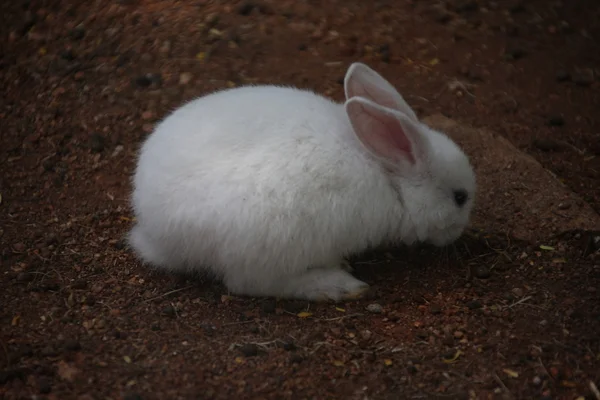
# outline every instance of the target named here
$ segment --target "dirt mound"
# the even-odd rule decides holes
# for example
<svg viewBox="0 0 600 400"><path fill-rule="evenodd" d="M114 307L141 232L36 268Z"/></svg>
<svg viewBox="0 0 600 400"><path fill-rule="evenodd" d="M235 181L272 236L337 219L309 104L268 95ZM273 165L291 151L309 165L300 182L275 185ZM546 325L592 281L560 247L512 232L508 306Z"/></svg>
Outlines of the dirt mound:
<svg viewBox="0 0 600 400"><path fill-rule="evenodd" d="M429 126L445 132L462 145L472 161L478 178L477 206L474 212L473 225L482 230L503 232L520 239L534 242L561 232L581 229L586 231L600 228L600 217L589 205L532 157L522 152L503 137L484 129L476 129L456 122L441 115L437 114L423 119Z"/></svg>

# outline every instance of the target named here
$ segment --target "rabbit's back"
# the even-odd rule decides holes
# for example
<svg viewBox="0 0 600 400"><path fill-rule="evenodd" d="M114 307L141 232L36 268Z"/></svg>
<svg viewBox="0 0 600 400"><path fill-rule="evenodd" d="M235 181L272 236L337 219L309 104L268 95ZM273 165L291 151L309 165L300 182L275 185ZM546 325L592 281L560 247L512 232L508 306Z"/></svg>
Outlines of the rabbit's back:
<svg viewBox="0 0 600 400"><path fill-rule="evenodd" d="M165 119L143 145L134 181L133 203L139 225L138 233L143 231L146 242L137 247L147 247L156 264L168 264L173 269L197 260L216 266L215 272L222 272L222 265L236 265L237 269L267 267L276 260L278 265L291 265L299 261L323 260L332 249L338 251L355 247L356 243L379 239L371 237L384 230L381 225L371 234L354 228L367 218L369 195L374 189L387 186L377 171L368 169L368 161L358 149L345 113L340 105L310 92L290 88L272 87L248 87L220 92L190 102ZM328 240L316 239L316 233Z"/></svg>

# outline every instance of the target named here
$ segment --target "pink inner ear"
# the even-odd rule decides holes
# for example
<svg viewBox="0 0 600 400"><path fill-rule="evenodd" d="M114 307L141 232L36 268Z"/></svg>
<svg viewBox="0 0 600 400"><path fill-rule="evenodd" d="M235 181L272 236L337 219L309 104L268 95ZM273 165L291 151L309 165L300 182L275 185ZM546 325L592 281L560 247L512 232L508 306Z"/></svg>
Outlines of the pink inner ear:
<svg viewBox="0 0 600 400"><path fill-rule="evenodd" d="M374 84L369 85L356 81L351 84L352 97L357 96L364 97L382 106L392 109L396 109L397 105L393 97L384 91L380 89Z"/></svg>
<svg viewBox="0 0 600 400"><path fill-rule="evenodd" d="M399 120L395 117L382 112L362 106L361 109L363 116L366 120L364 126L367 132L364 132L363 140L377 153L382 156L389 159L396 160L399 158L406 158L412 165L416 161L414 152L414 148Z"/></svg>

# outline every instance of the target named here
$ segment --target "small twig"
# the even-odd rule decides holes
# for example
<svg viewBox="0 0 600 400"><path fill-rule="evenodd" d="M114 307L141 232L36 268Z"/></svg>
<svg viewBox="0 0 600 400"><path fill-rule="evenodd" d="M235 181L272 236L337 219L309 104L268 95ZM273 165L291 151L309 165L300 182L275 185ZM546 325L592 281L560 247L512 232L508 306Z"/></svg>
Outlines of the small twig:
<svg viewBox="0 0 600 400"><path fill-rule="evenodd" d="M338 317L333 318L319 319L315 319L318 321L327 321L325 322L341 320L345 318L349 318L365 315L361 313L356 313L354 314L350 314Z"/></svg>
<svg viewBox="0 0 600 400"><path fill-rule="evenodd" d="M593 381L590 381L589 383L589 387L592 392L596 398L598 400L600 400L600 392L597 387Z"/></svg>
<svg viewBox="0 0 600 400"><path fill-rule="evenodd" d="M523 303L528 300L532 298L532 296L528 296L521 298L521 299L509 306L507 307L509 308L513 308L513 307Z"/></svg>
<svg viewBox="0 0 600 400"><path fill-rule="evenodd" d="M547 376L554 380L554 378L549 372L546 368L542 361L540 357L538 357L538 361L540 365L543 369Z"/></svg>
<svg viewBox="0 0 600 400"><path fill-rule="evenodd" d="M498 384L501 386L504 391L508 394L510 398L514 398L514 397L508 388L495 372L494 371L493 375Z"/></svg>
<svg viewBox="0 0 600 400"><path fill-rule="evenodd" d="M239 325L251 323L256 321L252 320L248 320L246 321L242 321L227 323L222 325L223 327L228 326Z"/></svg>
<svg viewBox="0 0 600 400"><path fill-rule="evenodd" d="M168 295L182 291L192 288L195 285L191 285L186 287L173 290L160 295L146 300L145 299L144 303L150 302L157 299L168 296Z"/></svg>

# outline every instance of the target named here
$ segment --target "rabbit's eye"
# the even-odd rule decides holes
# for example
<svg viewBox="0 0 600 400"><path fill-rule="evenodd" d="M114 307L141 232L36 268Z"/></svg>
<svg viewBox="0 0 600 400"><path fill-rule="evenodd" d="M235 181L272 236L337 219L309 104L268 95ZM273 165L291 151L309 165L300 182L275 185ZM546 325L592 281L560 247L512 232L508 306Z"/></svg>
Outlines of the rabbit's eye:
<svg viewBox="0 0 600 400"><path fill-rule="evenodd" d="M462 207L466 202L468 198L468 194L465 189L461 189L457 190L453 191L454 200L458 207Z"/></svg>

